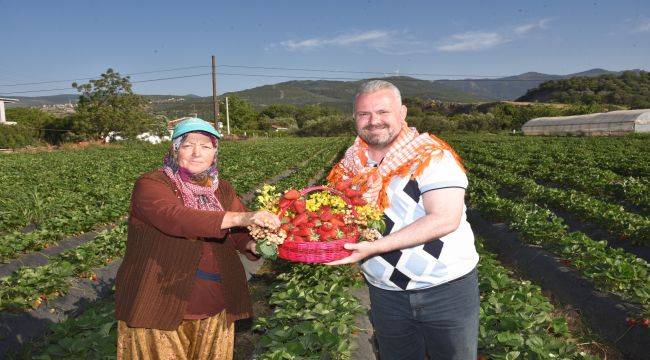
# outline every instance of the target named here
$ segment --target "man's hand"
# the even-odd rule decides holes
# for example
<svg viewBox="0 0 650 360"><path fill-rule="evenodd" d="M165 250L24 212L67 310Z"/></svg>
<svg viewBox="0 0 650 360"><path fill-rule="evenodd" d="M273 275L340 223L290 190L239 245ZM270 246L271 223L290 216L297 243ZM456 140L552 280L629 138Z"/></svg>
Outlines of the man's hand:
<svg viewBox="0 0 650 360"><path fill-rule="evenodd" d="M345 243L344 248L348 250L352 250L352 254L345 258L327 263L324 265L341 265L355 263L360 261L366 258L374 255L379 253L376 244L372 242L363 241L358 243Z"/></svg>

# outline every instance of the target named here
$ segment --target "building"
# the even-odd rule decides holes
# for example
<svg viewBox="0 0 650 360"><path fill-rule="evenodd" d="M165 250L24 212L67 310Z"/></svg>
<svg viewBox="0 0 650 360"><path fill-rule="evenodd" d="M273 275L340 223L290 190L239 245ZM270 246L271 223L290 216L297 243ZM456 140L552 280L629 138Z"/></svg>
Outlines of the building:
<svg viewBox="0 0 650 360"><path fill-rule="evenodd" d="M638 110L627 110L613 111L605 113L557 117L546 117L531 119L522 126L522 132L526 135L585 135L589 136L602 135L622 135L630 133L650 133L650 109L640 109Z"/></svg>
<svg viewBox="0 0 650 360"><path fill-rule="evenodd" d="M18 99L4 98L0 97L0 125L12 125L16 123L11 122L7 122L5 112L5 103L14 103L19 101Z"/></svg>

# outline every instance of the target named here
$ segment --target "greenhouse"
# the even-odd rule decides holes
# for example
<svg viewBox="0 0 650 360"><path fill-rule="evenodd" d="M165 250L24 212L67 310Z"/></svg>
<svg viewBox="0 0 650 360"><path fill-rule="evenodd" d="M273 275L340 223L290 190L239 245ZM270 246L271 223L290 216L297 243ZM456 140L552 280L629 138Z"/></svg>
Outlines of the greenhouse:
<svg viewBox="0 0 650 360"><path fill-rule="evenodd" d="M522 126L522 130L525 135L622 135L630 133L639 133L650 132L650 109L641 109L637 110L624 110L601 113L582 115L555 117L544 117L532 119L527 122Z"/></svg>

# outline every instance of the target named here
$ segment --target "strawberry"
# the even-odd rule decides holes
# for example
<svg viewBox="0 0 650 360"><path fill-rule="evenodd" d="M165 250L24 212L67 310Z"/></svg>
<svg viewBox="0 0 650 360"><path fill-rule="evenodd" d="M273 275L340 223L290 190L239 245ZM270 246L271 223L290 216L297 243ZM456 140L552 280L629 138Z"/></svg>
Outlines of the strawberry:
<svg viewBox="0 0 650 360"><path fill-rule="evenodd" d="M333 214L332 213L328 211L325 211L320 213L319 217L321 221L329 221L333 218Z"/></svg>
<svg viewBox="0 0 650 360"><path fill-rule="evenodd" d="M637 325L637 320L633 318L628 318L627 317L626 322L629 327L633 327L633 326Z"/></svg>
<svg viewBox="0 0 650 360"><path fill-rule="evenodd" d="M292 221L293 225L298 226L307 222L308 220L306 213L300 213L302 214L298 214Z"/></svg>
<svg viewBox="0 0 650 360"><path fill-rule="evenodd" d="M296 235L309 238L313 233L312 228L302 227L298 229L300 230L296 233Z"/></svg>
<svg viewBox="0 0 650 360"><path fill-rule="evenodd" d="M346 189L344 193L345 193L345 196L351 199L357 197L361 195L361 192L357 190L351 189Z"/></svg>
<svg viewBox="0 0 650 360"><path fill-rule="evenodd" d="M354 225L346 225L345 227L341 229L344 233L348 235L350 234L354 234L356 231L356 229Z"/></svg>
<svg viewBox="0 0 650 360"><path fill-rule="evenodd" d="M355 197L350 200L353 205L356 206L363 206L367 204L367 203L364 199L359 196L360 197Z"/></svg>
<svg viewBox="0 0 650 360"><path fill-rule="evenodd" d="M310 212L312 211L308 212L308 217L311 219L318 219L319 217L318 213L314 212Z"/></svg>
<svg viewBox="0 0 650 360"><path fill-rule="evenodd" d="M298 199L300 200L295 200L295 202L293 204L293 208L296 212L297 213L304 213L306 210L306 205L304 200L302 200Z"/></svg>
<svg viewBox="0 0 650 360"><path fill-rule="evenodd" d="M650 327L650 319L648 318L644 318L641 322L642 325L647 328Z"/></svg>
<svg viewBox="0 0 650 360"><path fill-rule="evenodd" d="M324 232L323 235L326 239L332 240L336 240L338 234L336 230L337 229L331 229L331 230Z"/></svg>
<svg viewBox="0 0 650 360"><path fill-rule="evenodd" d="M343 180L335 184L335 189L342 192L349 188L350 187L352 183L351 180Z"/></svg>
<svg viewBox="0 0 650 360"><path fill-rule="evenodd" d="M282 229L280 230L284 230L287 233L289 233L291 229L292 225L293 224L287 223L283 223L280 228Z"/></svg>
<svg viewBox="0 0 650 360"><path fill-rule="evenodd" d="M291 204L293 200L286 199L282 198L279 203L280 208L284 209L289 207Z"/></svg>
<svg viewBox="0 0 650 360"><path fill-rule="evenodd" d="M293 241L298 242L305 242L306 240L305 238L300 236L295 235L292 237Z"/></svg>
<svg viewBox="0 0 650 360"><path fill-rule="evenodd" d="M333 229L334 227L332 223L330 222L325 222L321 225L320 229L323 229L325 231L329 231Z"/></svg>
<svg viewBox="0 0 650 360"><path fill-rule="evenodd" d="M324 231L319 234L319 241L325 242L331 240L332 233L330 232Z"/></svg>
<svg viewBox="0 0 650 360"><path fill-rule="evenodd" d="M296 200L297 199L301 196L299 191L294 189L289 189L284 195L284 199L292 200Z"/></svg>
<svg viewBox="0 0 650 360"><path fill-rule="evenodd" d="M345 226L345 224L342 220L337 217L333 217L333 218L329 220L333 227L340 228Z"/></svg>

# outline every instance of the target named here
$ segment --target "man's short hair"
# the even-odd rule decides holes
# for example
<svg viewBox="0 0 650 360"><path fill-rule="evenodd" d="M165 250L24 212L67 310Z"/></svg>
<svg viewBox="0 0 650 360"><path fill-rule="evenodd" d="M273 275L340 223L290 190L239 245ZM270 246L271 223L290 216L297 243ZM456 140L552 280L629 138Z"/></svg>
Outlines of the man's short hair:
<svg viewBox="0 0 650 360"><path fill-rule="evenodd" d="M364 83L360 86L359 90L355 96L355 100L362 94L373 93L385 89L389 89L393 91L397 98L400 104L402 103L401 94L398 88L393 84L387 81L383 80L371 80Z"/></svg>

